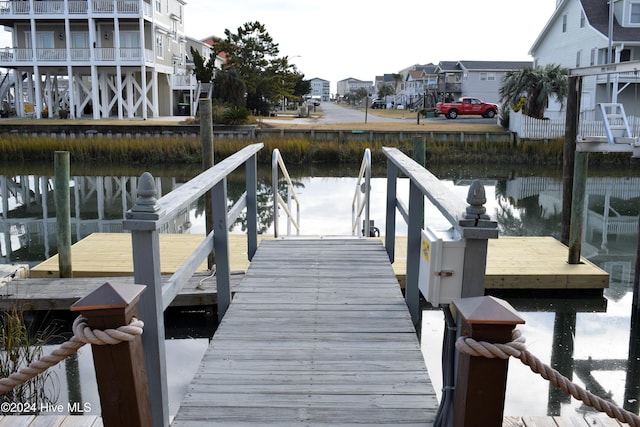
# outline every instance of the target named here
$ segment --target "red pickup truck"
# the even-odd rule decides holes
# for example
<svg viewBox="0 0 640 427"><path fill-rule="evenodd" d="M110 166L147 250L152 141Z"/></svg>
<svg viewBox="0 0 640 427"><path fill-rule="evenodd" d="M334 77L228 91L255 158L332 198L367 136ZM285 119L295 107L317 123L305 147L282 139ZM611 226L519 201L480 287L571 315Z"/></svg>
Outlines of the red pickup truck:
<svg viewBox="0 0 640 427"><path fill-rule="evenodd" d="M440 114L444 114L448 119L454 119L459 115L480 115L486 118L494 118L498 111L498 105L490 103L486 103L479 99L468 97L461 97L458 102L448 103L437 103L436 107Z"/></svg>

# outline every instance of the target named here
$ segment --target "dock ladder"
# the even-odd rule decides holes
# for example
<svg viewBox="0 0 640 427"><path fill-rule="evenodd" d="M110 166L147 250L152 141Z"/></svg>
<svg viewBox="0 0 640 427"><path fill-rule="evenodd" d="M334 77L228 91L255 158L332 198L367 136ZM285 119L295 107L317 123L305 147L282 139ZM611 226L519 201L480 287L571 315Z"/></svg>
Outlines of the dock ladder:
<svg viewBox="0 0 640 427"><path fill-rule="evenodd" d="M600 112L604 127L605 136L578 136L576 150L582 152L632 152L634 157L640 157L640 138L634 137L625 112L624 105L620 103L600 103L596 105Z"/></svg>
<svg viewBox="0 0 640 427"><path fill-rule="evenodd" d="M632 135L623 104L619 103L599 103L598 107L602 117L604 125L608 143L612 145L616 143L616 139L620 137L632 138Z"/></svg>

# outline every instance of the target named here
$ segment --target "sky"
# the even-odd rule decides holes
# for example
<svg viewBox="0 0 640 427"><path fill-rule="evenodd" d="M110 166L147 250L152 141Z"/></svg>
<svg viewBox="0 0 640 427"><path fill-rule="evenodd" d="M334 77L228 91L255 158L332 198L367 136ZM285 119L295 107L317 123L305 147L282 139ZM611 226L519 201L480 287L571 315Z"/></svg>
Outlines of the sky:
<svg viewBox="0 0 640 427"><path fill-rule="evenodd" d="M373 81L376 75L395 73L412 65L463 60L530 61L529 50L555 10L556 0L459 0L455 1L405 0L398 2L374 2L358 0L330 0L318 1L284 0L188 0L185 9L185 31L187 36L198 39L214 36L224 37L225 28L234 33L246 22L260 21L280 48L280 56L287 56L306 79L319 78L331 81L331 93L335 93L337 81L349 78Z"/></svg>

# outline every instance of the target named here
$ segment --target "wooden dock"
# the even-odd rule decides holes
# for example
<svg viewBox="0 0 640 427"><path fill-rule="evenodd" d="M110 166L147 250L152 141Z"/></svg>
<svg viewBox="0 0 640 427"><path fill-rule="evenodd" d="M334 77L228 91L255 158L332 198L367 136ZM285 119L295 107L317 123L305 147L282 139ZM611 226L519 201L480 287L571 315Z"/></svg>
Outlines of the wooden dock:
<svg viewBox="0 0 640 427"><path fill-rule="evenodd" d="M605 289L609 284L609 274L584 258L580 264L571 265L567 264L568 252L566 247L552 237L502 237L489 240L485 288L490 289ZM73 245L71 250L74 277L133 276L131 238L128 233L94 233ZM187 256L203 239L204 235L188 234L160 234L160 250L162 274L171 274L185 260ZM246 235L229 235L231 271L244 272L248 268ZM399 236L396 241L396 257L393 268L401 285L405 282L407 236ZM32 268L30 274L31 278L55 278L59 276L57 255ZM266 235L258 235L259 241L274 238ZM206 272L206 265L202 264L198 271L202 273Z"/></svg>
<svg viewBox="0 0 640 427"><path fill-rule="evenodd" d="M360 239L286 239L262 242L209 347L173 422L173 426L198 425L390 425L432 425L438 403L428 375L417 337L395 275L380 241Z"/></svg>

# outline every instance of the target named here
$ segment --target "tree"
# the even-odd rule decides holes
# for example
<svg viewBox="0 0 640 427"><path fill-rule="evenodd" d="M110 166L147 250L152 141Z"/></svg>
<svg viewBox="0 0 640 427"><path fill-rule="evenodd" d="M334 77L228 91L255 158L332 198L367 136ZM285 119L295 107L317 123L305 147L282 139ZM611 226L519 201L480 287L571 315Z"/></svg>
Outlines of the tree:
<svg viewBox="0 0 640 427"><path fill-rule="evenodd" d="M522 97L526 98L523 109L523 113L535 118L543 119L546 108L548 107L549 97L553 95L563 104L568 92L568 69L555 64L549 64L544 67L527 68L507 72L503 78L499 92L501 103L506 106L517 105Z"/></svg>
<svg viewBox="0 0 640 427"><path fill-rule="evenodd" d="M258 112L262 114L268 114L272 104L286 98L295 99L309 92L300 93L304 88L300 83L304 76L296 70L295 65L290 64L287 56L279 57L279 48L267 31L264 25L257 21L244 23L234 34L226 28L225 33L225 39L214 45L214 55L225 51L227 59L226 63L223 67L224 71L234 70L246 85L246 105L249 110Z"/></svg>
<svg viewBox="0 0 640 427"><path fill-rule="evenodd" d="M387 84L383 84L378 91L378 95L377 93L378 98L385 98L386 96L390 96L395 94L395 91L393 87Z"/></svg>
<svg viewBox="0 0 640 427"><path fill-rule="evenodd" d="M198 81L208 83L214 80L213 99L219 101L223 104L226 104L237 107L244 107L246 104L245 93L246 95L246 88L241 78L235 70L217 70L215 67L215 61L216 55L212 54L208 60L203 57L199 52L191 48L191 52L194 63L194 73ZM215 80L214 76L215 71Z"/></svg>
<svg viewBox="0 0 640 427"><path fill-rule="evenodd" d="M191 47L191 53L193 58L194 66L194 73L198 81L208 83L212 80L213 74L215 67L215 58L214 54L208 61L199 52Z"/></svg>
<svg viewBox="0 0 640 427"><path fill-rule="evenodd" d="M369 94L367 89L363 87L361 87L357 89L354 95L355 96L355 100L359 102L361 99L366 98Z"/></svg>

